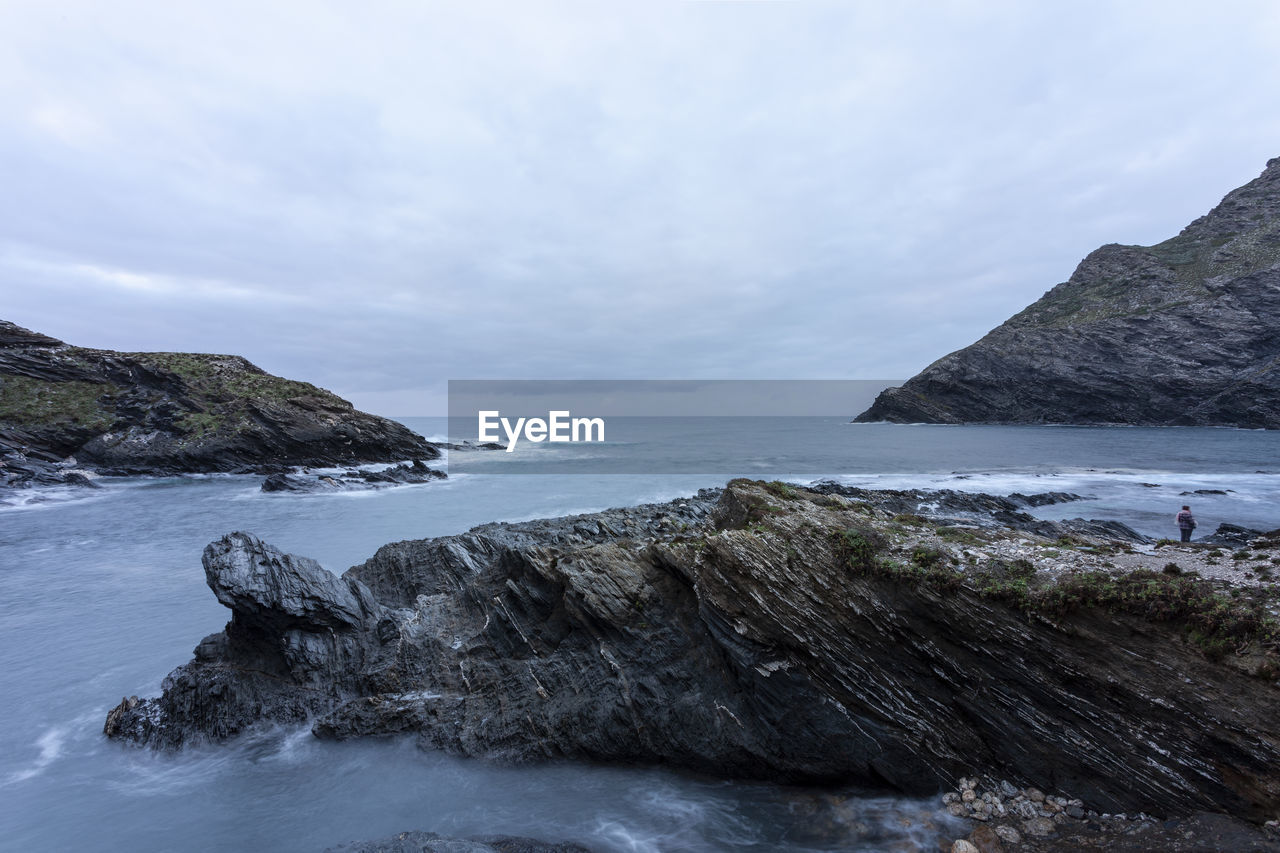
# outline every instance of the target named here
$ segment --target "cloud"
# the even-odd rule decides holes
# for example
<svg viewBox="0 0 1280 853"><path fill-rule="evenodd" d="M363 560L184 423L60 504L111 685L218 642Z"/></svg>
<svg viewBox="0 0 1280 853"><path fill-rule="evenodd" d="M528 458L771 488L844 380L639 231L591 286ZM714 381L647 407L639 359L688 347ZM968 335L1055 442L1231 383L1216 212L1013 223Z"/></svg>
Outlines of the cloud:
<svg viewBox="0 0 1280 853"><path fill-rule="evenodd" d="M1153 242L1169 237L1280 153L1280 26L1271 3L1224 2L1212 14L1160 4L954 2L904 5L829 3L440 3L163 5L9 3L0 56L0 177L10 202L0 209L0 287L10 319L87 346L237 351L266 367L406 415L450 378L901 378L978 337L1068 275L1082 256L1103 242Z"/></svg>

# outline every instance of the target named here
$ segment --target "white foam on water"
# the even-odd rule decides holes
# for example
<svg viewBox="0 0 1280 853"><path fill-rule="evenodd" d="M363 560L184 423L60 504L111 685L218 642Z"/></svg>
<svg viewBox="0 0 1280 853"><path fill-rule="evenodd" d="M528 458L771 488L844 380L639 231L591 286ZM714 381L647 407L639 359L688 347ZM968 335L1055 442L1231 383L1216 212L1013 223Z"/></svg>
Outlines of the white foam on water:
<svg viewBox="0 0 1280 853"><path fill-rule="evenodd" d="M300 726L292 729L284 729L273 733L265 739L262 746L263 751L256 760L260 762L270 763L274 762L287 765L298 765L310 760L316 740L308 726Z"/></svg>
<svg viewBox="0 0 1280 853"><path fill-rule="evenodd" d="M36 740L35 744L39 753L37 758L28 766L11 774L4 784L13 784L30 779L44 772L46 768L56 760L62 752L69 730L67 726L57 726L49 729Z"/></svg>
<svg viewBox="0 0 1280 853"><path fill-rule="evenodd" d="M0 511L19 511L48 510L102 499L108 496L112 490L106 487L94 488L71 486L38 486L30 488L5 492L0 501Z"/></svg>
<svg viewBox="0 0 1280 853"><path fill-rule="evenodd" d="M661 853L672 848L664 846L666 840L665 836L648 833L644 833L615 821L601 821L592 831L593 837L608 846L610 850L625 851L629 853Z"/></svg>
<svg viewBox="0 0 1280 853"><path fill-rule="evenodd" d="M120 747L123 753L119 775L105 783L111 788L126 795L144 797L173 794L206 786L214 779L225 774L241 774L245 765L278 763L288 765L302 764L309 760L314 739L308 726L273 726L244 735L230 743L189 747L177 752L168 752Z"/></svg>
<svg viewBox="0 0 1280 853"><path fill-rule="evenodd" d="M83 741L98 740L98 727L105 714L105 709L94 708L64 723L48 727L33 743L37 753L36 757L27 765L11 773L0 783L0 787L20 783L41 775L60 758L67 757L73 758L77 757L74 753L88 750L69 749L77 739Z"/></svg>

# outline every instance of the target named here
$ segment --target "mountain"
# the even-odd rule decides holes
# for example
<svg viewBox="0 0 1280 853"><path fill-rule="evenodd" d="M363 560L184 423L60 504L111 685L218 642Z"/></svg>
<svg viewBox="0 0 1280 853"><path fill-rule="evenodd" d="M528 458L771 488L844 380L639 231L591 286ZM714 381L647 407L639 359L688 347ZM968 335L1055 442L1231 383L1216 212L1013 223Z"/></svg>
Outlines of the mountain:
<svg viewBox="0 0 1280 853"><path fill-rule="evenodd" d="M1086 256L1070 278L970 346L940 358L902 386L885 390L856 422L1135 424L1139 425L1212 425L1280 429L1280 157L1270 160L1261 176L1227 195L1211 212L1189 224L1178 236L1150 247L1109 244Z"/></svg>
<svg viewBox="0 0 1280 853"><path fill-rule="evenodd" d="M0 320L0 482L13 485L43 465L74 457L75 464L109 473L145 474L279 469L299 465L334 465L436 458L440 452L401 424L356 410L348 401L310 384L273 376L239 356L189 353L127 353L77 347Z"/></svg>

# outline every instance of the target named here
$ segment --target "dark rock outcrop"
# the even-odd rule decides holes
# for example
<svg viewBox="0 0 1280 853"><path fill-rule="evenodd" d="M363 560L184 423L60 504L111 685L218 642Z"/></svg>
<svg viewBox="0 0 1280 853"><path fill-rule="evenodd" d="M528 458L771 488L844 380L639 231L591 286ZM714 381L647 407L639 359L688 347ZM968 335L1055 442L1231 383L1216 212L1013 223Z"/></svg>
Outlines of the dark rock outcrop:
<svg viewBox="0 0 1280 853"><path fill-rule="evenodd" d="M567 758L668 764L723 775L800 782L865 783L913 793L935 793L972 769L1070 793L1102 812L1184 813L1201 808L1260 819L1280 810L1280 724L1273 713L1277 687L1252 673L1250 658L1210 661L1176 624L1098 607L1041 614L983 592L983 584L1015 569L992 557L981 576L977 544L947 553L914 548L893 515L864 501L772 484L734 481L724 490L662 504L535 522L484 525L458 536L390 544L338 580L308 559L290 557L243 533L209 546L203 560L210 586L233 613L225 631L202 641L193 660L168 676L160 698L126 700L107 718L106 733L162 747L226 737L262 720L311 721L314 734L333 739L412 732L424 747L509 761ZM903 558L931 567L941 586L893 565Z"/></svg>
<svg viewBox="0 0 1280 853"><path fill-rule="evenodd" d="M1044 492L1027 495L1020 493L1013 493L1008 496L1009 499L1028 507L1039 507L1086 499L1082 496L1073 493L1061 492Z"/></svg>
<svg viewBox="0 0 1280 853"><path fill-rule="evenodd" d="M365 470L348 470L339 475L291 474L279 473L271 475L262 483L261 490L266 492L316 493L342 491L358 491L402 485L419 484L447 478L445 472L429 468L420 459L413 462L377 471Z"/></svg>
<svg viewBox="0 0 1280 853"><path fill-rule="evenodd" d="M381 655L383 643L390 642L398 631L384 608L357 579L337 577L309 558L289 556L246 533L232 533L209 545L202 556L207 580L219 601L232 610L232 618L222 633L207 636L195 649L195 660L171 673L163 682L164 696L160 701L127 699L109 714L106 729L109 734L180 745L192 737L222 739L236 734L265 717L279 721L301 722L331 707L333 696L361 690L361 670Z"/></svg>
<svg viewBox="0 0 1280 853"><path fill-rule="evenodd" d="M497 442L481 442L479 443L465 440L461 442L453 442L437 443L435 446L441 449L464 452L468 451L485 450L505 450L506 446Z"/></svg>
<svg viewBox="0 0 1280 853"><path fill-rule="evenodd" d="M78 465L110 474L141 474L224 471L278 471L291 466L323 466L438 458L439 451L401 424L355 410L350 403L314 385L275 377L238 356L183 353L125 353L69 346L57 340L0 320L0 479L11 485L40 484L39 477L22 475L22 466L56 474L53 464L72 457Z"/></svg>
<svg viewBox="0 0 1280 853"><path fill-rule="evenodd" d="M0 455L0 490L32 487L33 486L73 486L87 488L99 488L86 471L66 462L53 462L16 451L10 451Z"/></svg>
<svg viewBox="0 0 1280 853"><path fill-rule="evenodd" d="M1196 542L1234 548L1245 548L1260 537L1269 536L1266 532L1229 523L1220 523L1214 533L1195 540ZM1280 533L1280 531L1273 531L1273 533Z"/></svg>
<svg viewBox="0 0 1280 853"><path fill-rule="evenodd" d="M811 491L828 495L838 495L862 502L890 514L914 514L940 522L964 527L1003 528L1030 533L1050 539L1074 536L1088 536L1133 543L1146 543L1153 540L1120 522L1078 518L1059 521L1039 519L1025 512L1026 508L1083 500L1082 496L1061 492L1038 493L1033 495L1013 494L1007 497L945 489L941 490L873 490L824 481L810 487Z"/></svg>
<svg viewBox="0 0 1280 853"><path fill-rule="evenodd" d="M1254 428L1280 428L1280 158L1270 160L1260 177L1227 195L1219 205L1171 239L1152 247L1106 245L1087 256L1068 280L970 346L939 359L900 387L885 390L857 422L1137 424L1141 425L1221 425Z"/></svg>

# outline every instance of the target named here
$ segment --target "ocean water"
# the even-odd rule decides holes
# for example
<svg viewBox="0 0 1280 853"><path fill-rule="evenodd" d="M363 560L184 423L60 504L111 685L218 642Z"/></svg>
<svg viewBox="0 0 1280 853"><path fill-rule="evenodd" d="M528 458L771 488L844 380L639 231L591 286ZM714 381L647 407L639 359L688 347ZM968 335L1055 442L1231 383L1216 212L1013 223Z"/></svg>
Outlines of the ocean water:
<svg viewBox="0 0 1280 853"><path fill-rule="evenodd" d="M0 824L0 850L315 850L416 828L449 835L512 834L584 843L602 851L889 849L913 839L929 845L948 828L933 804L864 791L819 792L701 778L657 768L616 768L566 764L516 768L422 752L405 740L337 744L317 742L303 729L274 729L222 746L161 755L106 741L100 731L105 714L123 695L155 695L165 674L187 660L201 637L220 630L228 615L205 586L199 555L208 542L231 530L247 530L340 573L388 541L456 533L488 521L536 518L674 498L740 474L778 476L778 458L759 468L707 474L518 474L460 473L443 482L362 493L305 496L259 492L260 476L118 479L95 491L51 491L7 497L0 509ZM1191 502L1205 534L1224 521L1265 529L1280 528L1280 433L1209 429L849 425L839 418L790 419L791 453L803 453L801 483L827 477L862 486L947 488L998 493L1071 490L1089 499L1036 510L1045 517L1116 518L1152 536L1171 536L1177 507ZM672 458L738 463L740 456L724 457L724 441L767 447L755 419L726 419L704 435L667 437ZM425 436L443 438L445 419L404 419ZM1225 494L1183 496L1198 489Z"/></svg>

